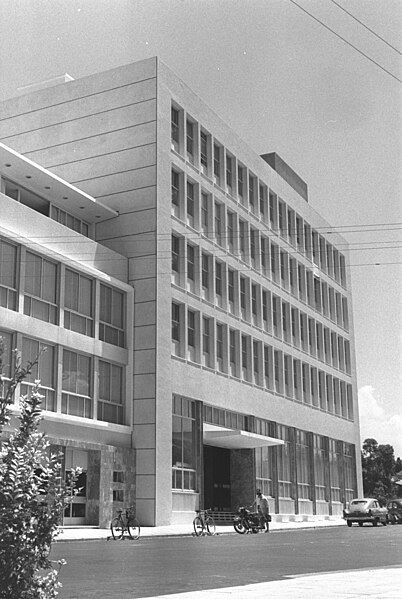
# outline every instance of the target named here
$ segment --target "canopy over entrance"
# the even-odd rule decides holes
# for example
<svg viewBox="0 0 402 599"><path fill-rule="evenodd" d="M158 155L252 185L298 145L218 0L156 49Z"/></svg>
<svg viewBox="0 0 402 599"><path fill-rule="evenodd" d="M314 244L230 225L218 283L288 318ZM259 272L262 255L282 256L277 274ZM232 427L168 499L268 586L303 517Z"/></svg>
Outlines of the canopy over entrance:
<svg viewBox="0 0 402 599"><path fill-rule="evenodd" d="M230 449L250 449L265 446L283 445L284 441L279 439L241 430L232 429L207 423L203 423L203 441L204 445L208 445Z"/></svg>

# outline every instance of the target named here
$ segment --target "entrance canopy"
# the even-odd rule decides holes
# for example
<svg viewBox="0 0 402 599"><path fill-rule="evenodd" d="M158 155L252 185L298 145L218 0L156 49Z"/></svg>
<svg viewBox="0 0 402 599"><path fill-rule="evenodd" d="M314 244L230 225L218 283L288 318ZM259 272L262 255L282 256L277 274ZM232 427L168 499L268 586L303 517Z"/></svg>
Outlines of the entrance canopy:
<svg viewBox="0 0 402 599"><path fill-rule="evenodd" d="M241 430L232 429L207 423L204 423L203 428L203 441L204 445L208 445L230 449L250 449L265 446L283 445L284 441L279 439Z"/></svg>

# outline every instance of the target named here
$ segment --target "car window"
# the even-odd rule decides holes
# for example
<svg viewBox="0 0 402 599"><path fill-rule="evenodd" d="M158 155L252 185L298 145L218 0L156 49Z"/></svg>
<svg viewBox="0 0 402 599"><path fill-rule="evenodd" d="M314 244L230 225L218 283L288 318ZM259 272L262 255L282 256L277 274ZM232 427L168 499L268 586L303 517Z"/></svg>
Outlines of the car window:
<svg viewBox="0 0 402 599"><path fill-rule="evenodd" d="M373 502L373 507L378 508L379 506L378 502L376 501Z"/></svg>
<svg viewBox="0 0 402 599"><path fill-rule="evenodd" d="M367 502L364 500L353 500L351 503L351 505L365 505Z"/></svg>

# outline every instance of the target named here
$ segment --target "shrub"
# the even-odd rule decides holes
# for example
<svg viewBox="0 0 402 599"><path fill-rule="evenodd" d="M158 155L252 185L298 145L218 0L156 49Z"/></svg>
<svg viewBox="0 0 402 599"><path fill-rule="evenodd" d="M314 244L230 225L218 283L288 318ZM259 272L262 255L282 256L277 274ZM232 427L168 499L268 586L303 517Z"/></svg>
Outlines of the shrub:
<svg viewBox="0 0 402 599"><path fill-rule="evenodd" d="M60 479L61 466L60 461L61 455L51 453L49 441L44 433L39 431L39 425L42 418L40 404L42 397L39 390L40 381L36 381L31 393L20 399L20 411L17 417L19 422L14 431L10 428L11 412L10 407L13 403L16 386L29 374L37 359L22 368L20 354L16 351L16 365L10 381L2 377L4 348L0 337L0 434L3 438L0 455L0 599L50 599L56 597L61 584L57 579L57 571L49 560L49 554L52 542L57 534L58 526L66 501L71 498L78 472L74 472L68 484Z"/></svg>

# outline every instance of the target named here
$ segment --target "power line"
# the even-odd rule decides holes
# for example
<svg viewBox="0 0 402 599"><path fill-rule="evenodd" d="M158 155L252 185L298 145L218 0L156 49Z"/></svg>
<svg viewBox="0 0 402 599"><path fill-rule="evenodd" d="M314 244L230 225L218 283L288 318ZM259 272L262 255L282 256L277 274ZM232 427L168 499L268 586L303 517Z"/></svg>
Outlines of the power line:
<svg viewBox="0 0 402 599"><path fill-rule="evenodd" d="M324 23L319 19L310 13L300 5L294 0L288 0L292 3L321 25L328 30L345 43L367 59L378 67L393 78L402 84L402 80L386 69L381 65L373 59L351 43Z"/></svg>
<svg viewBox="0 0 402 599"><path fill-rule="evenodd" d="M343 11L356 21L371 33L399 54L402 55L402 53L395 47L386 40L379 35L373 30L347 10L337 2L334 0L330 0L331 2L337 6Z"/></svg>

